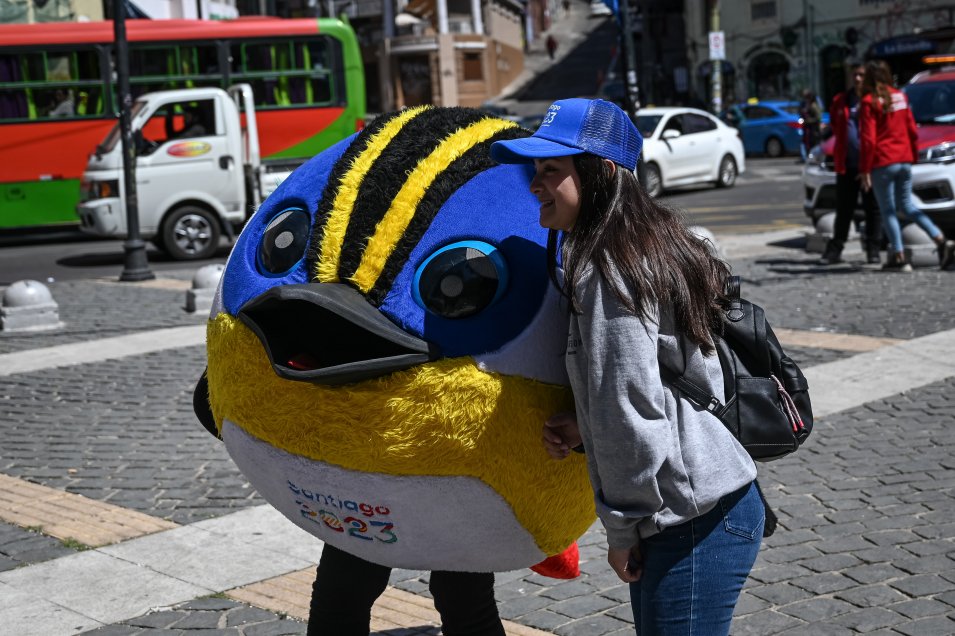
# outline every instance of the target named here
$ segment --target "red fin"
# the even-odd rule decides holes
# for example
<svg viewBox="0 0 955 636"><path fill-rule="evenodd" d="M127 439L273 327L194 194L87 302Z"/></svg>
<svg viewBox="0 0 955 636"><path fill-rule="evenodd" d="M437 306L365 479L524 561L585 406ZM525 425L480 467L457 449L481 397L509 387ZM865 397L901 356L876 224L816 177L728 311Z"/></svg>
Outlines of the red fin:
<svg viewBox="0 0 955 636"><path fill-rule="evenodd" d="M535 565L530 568L532 571L547 577L559 579L573 579L580 575L578 546L575 541L561 553L550 557Z"/></svg>

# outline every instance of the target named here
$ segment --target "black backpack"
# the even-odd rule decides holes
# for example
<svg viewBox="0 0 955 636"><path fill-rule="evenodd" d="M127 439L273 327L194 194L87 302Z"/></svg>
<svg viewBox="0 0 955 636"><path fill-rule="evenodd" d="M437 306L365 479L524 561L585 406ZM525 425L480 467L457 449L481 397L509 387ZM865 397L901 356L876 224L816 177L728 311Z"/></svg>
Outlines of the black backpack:
<svg viewBox="0 0 955 636"><path fill-rule="evenodd" d="M661 366L661 376L665 381L682 391L687 398L714 414L756 461L771 461L795 452L812 431L813 420L807 380L793 360L786 355L766 319L762 308L740 297L740 278L733 275L727 279L726 293L730 301L724 315L723 334L712 334L723 373L725 395L722 400L672 370ZM775 528L775 517L761 493L767 513L767 522L764 536L770 536Z"/></svg>
<svg viewBox="0 0 955 636"><path fill-rule="evenodd" d="M685 397L716 415L756 461L771 461L792 453L805 441L812 429L813 419L806 378L793 360L786 355L766 319L762 308L740 297L740 278L732 275L727 281L727 295L730 301L725 313L723 334L712 334L723 373L725 395L722 400L667 368L660 368L663 379L683 392Z"/></svg>

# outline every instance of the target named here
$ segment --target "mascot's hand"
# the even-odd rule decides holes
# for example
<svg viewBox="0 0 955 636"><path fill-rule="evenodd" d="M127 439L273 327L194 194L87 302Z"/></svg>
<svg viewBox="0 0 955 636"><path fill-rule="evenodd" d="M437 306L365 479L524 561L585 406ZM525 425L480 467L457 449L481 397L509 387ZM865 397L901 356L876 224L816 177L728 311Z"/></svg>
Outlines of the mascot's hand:
<svg viewBox="0 0 955 636"><path fill-rule="evenodd" d="M545 449L549 456L558 460L566 458L574 448L580 446L582 442L575 413L571 412L563 412L554 415L545 421L542 431L542 441Z"/></svg>

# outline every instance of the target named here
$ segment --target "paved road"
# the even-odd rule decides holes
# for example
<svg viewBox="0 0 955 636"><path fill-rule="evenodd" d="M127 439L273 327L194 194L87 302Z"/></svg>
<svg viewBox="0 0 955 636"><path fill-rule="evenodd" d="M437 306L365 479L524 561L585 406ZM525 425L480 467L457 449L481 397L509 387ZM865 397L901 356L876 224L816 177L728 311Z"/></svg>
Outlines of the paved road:
<svg viewBox="0 0 955 636"><path fill-rule="evenodd" d="M800 167L791 159L769 159L757 158L747 162L747 171L732 189L716 189L708 187L694 187L668 192L664 199L673 205L685 210L691 223L706 226L718 234L767 231L808 226L801 205ZM123 269L124 253L122 241L93 241L77 233L63 233L52 238L36 235L0 244L0 286L24 279L67 281L100 278L117 280ZM224 263L229 247L225 243L214 258L187 264L173 261L150 246L147 253L151 270L163 276L175 276L177 271L212 263Z"/></svg>
<svg viewBox="0 0 955 636"><path fill-rule="evenodd" d="M29 278L45 282L49 279L65 281L98 277L118 279L124 268L124 251L123 240L93 240L77 231L68 232L51 235L40 233L15 237L2 237L0 244L0 285L8 285L13 282ZM154 273L181 270L188 265L172 260L147 242L147 256L150 268ZM224 239L223 244L213 259L191 262L195 267L214 262L224 262L229 250L229 246Z"/></svg>
<svg viewBox="0 0 955 636"><path fill-rule="evenodd" d="M909 276L880 274L854 261L838 268L820 268L802 250L774 246L794 234L724 237L735 270L744 277L745 293L768 308L775 326L803 334L849 334L902 340L901 346L880 341L867 353L822 346L790 347L822 395L816 407L826 413L807 445L794 457L760 467L761 480L781 519L781 530L767 540L737 610L733 634L955 634L955 420L955 330L949 298L953 273L922 269ZM84 546L9 522L0 526L0 622L25 635L40 619L23 609L37 606L31 590L44 589L44 602L73 616L82 629L45 629L33 633L73 633L101 625L98 634L182 633L200 626L226 634L305 633L303 623L218 594L275 572L241 542L227 549L240 557L227 560L207 543L192 543L202 527L221 544L249 523L244 515L268 511L217 443L196 425L191 413L191 389L204 361L201 344L163 348L164 330L201 328L203 319L182 311L182 294L192 271L182 269L150 284L122 284L97 280L63 281L51 285L67 328L56 332L0 336L0 363L37 360L39 347L65 347L86 341L98 342L99 358L76 364L57 358L32 371L0 375L0 475L182 524L183 528L79 553ZM632 633L626 591L605 566L602 533L596 525L581 539L583 577L559 583L525 571L499 575L496 589L503 617L552 634L597 636ZM182 596L182 572L168 574L179 596L156 584L154 602L136 605L137 582L105 570L92 586L105 609L64 584L37 589L41 581L82 575L75 563L101 565L131 552L165 555L140 567L153 578L186 559L213 581L193 581L195 591ZM112 358L110 343L134 333L155 333L151 352ZM274 561L304 567L318 555L318 544L292 538L281 548L298 550ZM396 571L391 581L398 591L426 596L426 572ZM283 537L288 523L278 519L266 534ZM0 489L0 515L6 494Z"/></svg>
<svg viewBox="0 0 955 636"><path fill-rule="evenodd" d="M122 244L68 243L0 249L0 286L22 277L56 279L50 285L65 325L58 331L0 335L0 620L0 632L24 635L95 634L305 634L301 602L307 603L309 571L321 548L265 506L216 441L199 428L191 413L191 390L203 364L202 317L183 312L184 295L194 268L175 263L156 265L160 280L139 284L117 283ZM954 273L922 269L908 276L884 274L866 267L850 247L846 265L822 268L800 248L799 166L788 160L751 160L737 187L729 190L697 189L668 193L667 200L687 210L692 221L716 230L747 295L767 308L775 327L799 344L787 347L808 373L820 416L811 440L793 457L760 467L760 480L782 521L778 533L766 541L736 611L733 634L904 634L912 636L955 634L955 325L950 298ZM561 583L524 571L498 575L496 594L512 635L530 627L563 636L632 635L627 589L606 568L601 528L595 526L580 540L583 576ZM402 598L421 620L381 634L437 634L418 602L427 595L427 573L399 570L393 573L391 599ZM131 510L172 527L144 537L79 541L59 527L69 521L87 527L135 529ZM581 2L562 23L560 58L579 48L597 56L603 39L591 37ZM282 605L254 585L275 575L299 602ZM573 76L585 82L585 69L577 63L546 81ZM554 87L540 83L541 96Z"/></svg>

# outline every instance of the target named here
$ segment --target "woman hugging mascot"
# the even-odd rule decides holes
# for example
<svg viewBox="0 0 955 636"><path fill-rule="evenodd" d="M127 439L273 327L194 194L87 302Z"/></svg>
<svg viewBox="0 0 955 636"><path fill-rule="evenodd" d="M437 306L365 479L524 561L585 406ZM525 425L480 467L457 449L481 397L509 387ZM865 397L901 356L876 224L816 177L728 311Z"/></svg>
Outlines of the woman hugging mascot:
<svg viewBox="0 0 955 636"><path fill-rule="evenodd" d="M325 543L313 592L308 634L368 634L371 606L385 588L391 567L432 570L430 585L446 636L504 634L493 597L493 572L531 567L544 575L568 578L578 575L576 540L596 518L584 458L550 461L540 441L541 424L556 412L574 408L563 365L567 324L558 293L548 279L545 252L547 233L538 223L538 201L529 193L532 166L494 164L487 150L494 141L527 136L516 124L471 109L418 107L379 117L360 133L333 146L296 170L263 204L240 235L224 271L208 325L208 368L196 390L196 410L207 429L222 439L238 467L270 505Z"/></svg>

